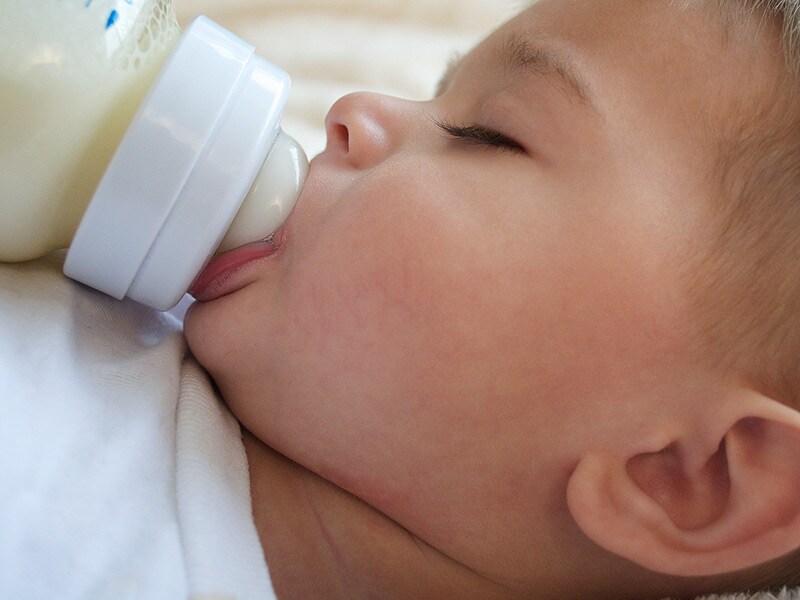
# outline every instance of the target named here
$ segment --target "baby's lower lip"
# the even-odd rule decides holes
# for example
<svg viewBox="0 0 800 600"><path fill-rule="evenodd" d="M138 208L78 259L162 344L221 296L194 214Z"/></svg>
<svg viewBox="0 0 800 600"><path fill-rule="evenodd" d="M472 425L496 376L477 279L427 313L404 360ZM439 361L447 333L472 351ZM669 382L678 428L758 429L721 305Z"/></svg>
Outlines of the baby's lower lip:
<svg viewBox="0 0 800 600"><path fill-rule="evenodd" d="M226 293L224 283L236 272L250 262L272 255L277 250L277 245L272 240L251 243L229 251L213 258L200 273L189 288L188 293L199 301L208 301L216 299Z"/></svg>

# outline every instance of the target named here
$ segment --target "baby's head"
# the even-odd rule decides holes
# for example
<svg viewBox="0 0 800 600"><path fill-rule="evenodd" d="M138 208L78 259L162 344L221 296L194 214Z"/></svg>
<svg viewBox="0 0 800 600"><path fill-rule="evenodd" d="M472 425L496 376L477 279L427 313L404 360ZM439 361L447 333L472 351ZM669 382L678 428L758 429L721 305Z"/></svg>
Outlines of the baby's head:
<svg viewBox="0 0 800 600"><path fill-rule="evenodd" d="M192 350L214 379L234 414L256 437L328 486L398 524L427 562L464 575L452 596L475 597L642 598L788 583L787 554L800 547L800 386L800 128L795 41L790 35L800 3L750 0L539 0L450 67L434 99L418 103L369 94L346 95L327 117L328 148L314 160L299 205L277 240L277 252L236 271L190 310L185 328ZM343 571L357 543L327 529L326 537ZM364 572L395 555L387 551L360 565Z"/></svg>

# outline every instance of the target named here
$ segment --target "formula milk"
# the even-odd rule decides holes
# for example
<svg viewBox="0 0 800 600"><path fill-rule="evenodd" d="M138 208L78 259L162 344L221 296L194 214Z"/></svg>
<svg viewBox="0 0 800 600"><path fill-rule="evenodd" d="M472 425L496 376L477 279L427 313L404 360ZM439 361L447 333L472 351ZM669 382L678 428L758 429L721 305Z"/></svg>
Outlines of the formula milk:
<svg viewBox="0 0 800 600"><path fill-rule="evenodd" d="M160 102L183 101L139 126L139 130L161 128L155 135L161 146L139 146L114 160L128 161L143 170L134 180L149 180L152 174L184 170L162 191L157 187L153 197L168 196L161 220L190 199L196 170L218 171L212 183L224 178L223 192L233 186L230 214L218 220L208 242L197 235L197 244L204 245L176 274L167 271L162 277L178 280L168 302L177 301L231 226L224 249L268 236L281 224L293 206L308 167L301 149L277 127L286 100L275 103L273 122L253 124L245 101L257 94L287 94L288 75L263 83L266 60L246 55L253 49L231 34L198 27L198 34L207 37L206 51L226 60L226 53L241 57L236 74L228 77L220 66L225 88L219 95L217 112L196 116L189 114L214 102L201 97L191 100L192 78L207 79L202 68L185 83L176 84L179 93L168 93L171 75L158 75L164 66L165 72L181 35L170 0L5 0L0 3L0 262L26 261L71 244L89 204L105 175L106 196L125 196L126 186L114 188L114 173L106 174L114 154L135 133L126 133L159 77L166 78ZM275 212L261 224L258 204L266 202L252 184L269 174L289 172L268 195L281 197L277 214L274 205L260 212ZM127 246L142 246L128 279L140 276L155 241L131 237ZM243 157L234 156L223 166L210 160L223 142L231 146L231 140L242 140ZM88 284L117 297L125 296L132 280L114 284L111 291L89 279ZM141 235L155 238L172 235L170 227L150 225L152 232ZM84 253L105 254L115 259L117 251L89 245ZM233 137L226 133L226 126L263 133ZM215 72L211 66L207 81L198 83L213 92ZM230 224L243 201L248 215ZM91 266L102 271L118 270L115 263ZM242 165L246 173L229 174L232 165ZM101 219L103 232L120 237ZM118 226L123 233L136 225L123 223ZM173 169L171 161L177 154L180 165ZM269 153L273 165L262 169ZM183 143L179 153L170 144ZM197 179L194 188L206 183L204 179ZM223 47L233 38L232 50ZM192 126L182 124L185 114ZM116 164L117 175L125 165ZM166 156L147 156L160 151ZM206 63L204 54L196 60Z"/></svg>

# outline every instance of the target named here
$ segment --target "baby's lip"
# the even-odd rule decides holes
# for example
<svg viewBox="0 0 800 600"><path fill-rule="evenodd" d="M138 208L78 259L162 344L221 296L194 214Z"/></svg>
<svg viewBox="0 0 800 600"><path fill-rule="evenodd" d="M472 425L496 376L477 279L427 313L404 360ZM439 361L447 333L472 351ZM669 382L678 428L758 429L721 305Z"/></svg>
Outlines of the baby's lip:
<svg viewBox="0 0 800 600"><path fill-rule="evenodd" d="M222 296L232 290L226 290L224 283L228 280L238 271L246 265L252 262L273 255L278 246L274 237L268 239L248 244L228 251L215 257L208 263L190 286L188 293L199 301L210 301Z"/></svg>
<svg viewBox="0 0 800 600"><path fill-rule="evenodd" d="M236 272L253 262L271 256L284 246L287 239L290 235L291 224L297 211L296 205L282 226L271 236L267 239L243 245L215 256L211 259L197 276L188 289L188 293L199 301L210 301L237 290L225 284L228 280L232 279ZM296 204L300 204L301 194Z"/></svg>

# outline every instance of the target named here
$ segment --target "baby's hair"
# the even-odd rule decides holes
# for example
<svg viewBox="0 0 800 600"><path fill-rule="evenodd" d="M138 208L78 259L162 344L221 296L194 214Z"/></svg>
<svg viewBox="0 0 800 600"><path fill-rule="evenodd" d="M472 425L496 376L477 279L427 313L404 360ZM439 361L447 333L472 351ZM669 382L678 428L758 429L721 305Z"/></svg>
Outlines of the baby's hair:
<svg viewBox="0 0 800 600"><path fill-rule="evenodd" d="M800 0L741 0L743 5L757 11L761 10L781 23L781 30L782 44L788 65L794 76L800 76Z"/></svg>
<svg viewBox="0 0 800 600"><path fill-rule="evenodd" d="M752 44L774 44L776 59L785 63L784 75L758 98L758 107L743 100L724 119L725 125L714 136L719 150L713 176L719 191L713 199L710 244L701 250L687 281L696 312L704 348L714 361L763 393L800 411L800 0L672 0L675 4L708 6L729 28L743 22L757 23L759 32ZM773 591L783 586L800 586L800 549L770 564L748 570L721 591Z"/></svg>
<svg viewBox="0 0 800 600"><path fill-rule="evenodd" d="M755 15L759 18L772 20L780 26L781 34L781 41L788 68L796 76L800 76L800 0L673 0L673 3L687 5L707 4L722 12L725 18L748 17Z"/></svg>
<svg viewBox="0 0 800 600"><path fill-rule="evenodd" d="M752 100L743 95L727 110L710 135L719 152L711 177L718 191L713 198L710 244L701 250L692 270L688 288L696 310L708 356L762 392L800 410L800 0L676 0L684 5L703 3L718 10L728 29L745 19L758 25L752 44L773 44L777 59L785 64L784 74Z"/></svg>

